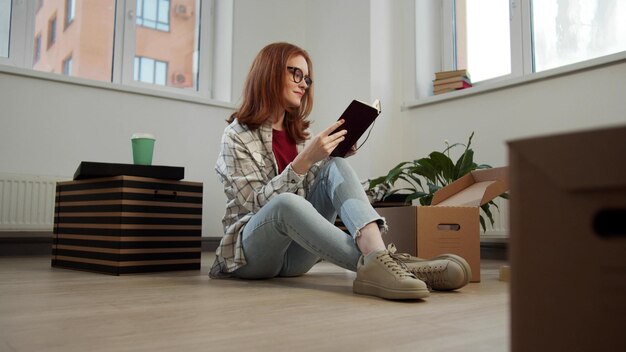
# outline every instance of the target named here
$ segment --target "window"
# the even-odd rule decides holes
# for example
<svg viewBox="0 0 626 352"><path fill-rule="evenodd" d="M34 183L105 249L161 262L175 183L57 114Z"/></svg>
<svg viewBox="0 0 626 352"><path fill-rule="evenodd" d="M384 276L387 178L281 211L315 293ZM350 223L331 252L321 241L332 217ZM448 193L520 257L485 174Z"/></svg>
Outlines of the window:
<svg viewBox="0 0 626 352"><path fill-rule="evenodd" d="M135 31L135 56L142 58L157 58L166 62L171 76L167 76L163 83L151 82L144 79L136 79L144 76L134 74L134 81L146 82L180 88L197 89L197 60L199 49L199 37L198 33L199 23L195 15L198 3L190 2L180 2L170 11L170 1L158 0L137 0L138 15L141 5L143 17L142 21L138 16ZM147 21L147 17L162 18L168 25L168 31L159 30L157 21ZM152 25L157 24L157 31ZM138 66L135 61L135 72ZM169 12L173 12L170 19ZM149 11L151 15L147 16Z"/></svg>
<svg viewBox="0 0 626 352"><path fill-rule="evenodd" d="M0 57L8 58L9 54L10 25L11 13L11 0L0 0Z"/></svg>
<svg viewBox="0 0 626 352"><path fill-rule="evenodd" d="M57 72L70 76L74 76L103 81L111 82L113 67L113 57L115 14L115 0L100 0L96 1L76 0L64 0L55 2L49 2L39 11L35 15L35 32L45 32L45 20L53 13L54 21L48 21L48 48L55 42L59 44L57 50L49 50L41 54L39 59L33 60L33 69L48 72ZM98 18L98 21L83 21L81 25L70 31L63 31L56 33L56 13L65 13L66 28L69 22L76 20L76 5L80 2L82 14L89 18ZM80 68L79 74L72 69L73 64L78 64ZM74 53L69 61L64 55L68 52ZM52 32L57 34L51 38ZM74 62L80 59L80 63Z"/></svg>
<svg viewBox="0 0 626 352"><path fill-rule="evenodd" d="M75 10L76 0L65 0L65 27L67 27L73 22L75 15Z"/></svg>
<svg viewBox="0 0 626 352"><path fill-rule="evenodd" d="M508 1L457 0L455 12L456 20L456 62L457 68L469 69L472 82L477 82L509 74L511 73L511 48L510 41L509 8ZM484 20L487 13L489 21Z"/></svg>
<svg viewBox="0 0 626 352"><path fill-rule="evenodd" d="M52 18L48 21L48 28L47 47L50 48L56 41L56 35L57 21L56 14L54 14Z"/></svg>
<svg viewBox="0 0 626 352"><path fill-rule="evenodd" d="M626 51L626 0L461 0L415 0L416 36L416 85L418 98L432 95L432 81L435 72L448 70L467 69L474 84L492 80L500 80L527 75L608 55Z"/></svg>
<svg viewBox="0 0 626 352"><path fill-rule="evenodd" d="M626 0L572 0L566 1L560 0L541 0L541 6L532 6L532 29L534 70L537 72L623 51L626 51Z"/></svg>
<svg viewBox="0 0 626 352"><path fill-rule="evenodd" d="M0 56L0 70L7 65L105 82L111 82L119 86L132 86L165 96L176 91L176 97L213 98L230 102L231 42L232 20L234 9L232 2L218 2L211 0L88 0L21 1L0 0L0 50L12 43L10 52L6 49L0 53L8 57ZM220 19L216 24L218 29L214 29L213 16ZM213 46L219 48L214 56L212 52ZM221 35L213 34L214 30L225 33ZM67 26L66 22L80 24ZM214 70L218 65L221 70Z"/></svg>
<svg viewBox="0 0 626 352"><path fill-rule="evenodd" d="M136 21L137 25L162 31L170 31L170 0L137 0L137 14Z"/></svg>
<svg viewBox="0 0 626 352"><path fill-rule="evenodd" d="M150 58L144 57L135 57L134 62L134 80L139 82L150 83L160 85L165 85L168 71L168 63Z"/></svg>
<svg viewBox="0 0 626 352"><path fill-rule="evenodd" d="M71 76L72 74L72 57L70 54L63 62L63 71L62 69L63 74L67 76Z"/></svg>

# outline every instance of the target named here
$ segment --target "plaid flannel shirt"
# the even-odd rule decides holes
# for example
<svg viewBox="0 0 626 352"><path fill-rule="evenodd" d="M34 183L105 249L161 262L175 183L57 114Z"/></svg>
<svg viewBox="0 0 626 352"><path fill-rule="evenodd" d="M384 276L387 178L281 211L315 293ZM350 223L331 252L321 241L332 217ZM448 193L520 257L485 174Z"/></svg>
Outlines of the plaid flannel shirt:
<svg viewBox="0 0 626 352"><path fill-rule="evenodd" d="M236 119L225 129L221 143L221 150L215 167L218 177L224 186L224 191L227 198L226 213L222 220L225 234L216 251L216 258L209 275L214 278L228 277L231 272L245 265L246 261L242 246L242 229L251 218L257 212L275 196L281 193L293 193L306 197L313 183L323 161L312 166L305 175L297 174L289 164L282 173L278 174L278 167L272 149L272 123L268 121L254 131L241 124ZM304 147L304 143L298 143L297 148L299 154Z"/></svg>

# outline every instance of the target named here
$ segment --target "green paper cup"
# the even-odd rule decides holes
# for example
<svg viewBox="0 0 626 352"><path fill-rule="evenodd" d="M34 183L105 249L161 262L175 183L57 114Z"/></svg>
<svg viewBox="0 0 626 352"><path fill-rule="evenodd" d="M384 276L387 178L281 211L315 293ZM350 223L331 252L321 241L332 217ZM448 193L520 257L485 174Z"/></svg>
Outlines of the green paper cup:
<svg viewBox="0 0 626 352"><path fill-rule="evenodd" d="M153 152L154 148L155 138L152 134L146 133L136 133L132 135L131 141L132 143L133 159L133 163L137 165L152 165Z"/></svg>

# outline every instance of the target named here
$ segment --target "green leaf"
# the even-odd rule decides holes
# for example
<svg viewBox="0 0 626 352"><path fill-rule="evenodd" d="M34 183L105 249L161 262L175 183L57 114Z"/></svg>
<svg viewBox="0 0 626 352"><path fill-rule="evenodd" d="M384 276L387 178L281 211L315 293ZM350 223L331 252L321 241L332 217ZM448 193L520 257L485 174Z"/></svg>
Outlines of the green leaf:
<svg viewBox="0 0 626 352"><path fill-rule="evenodd" d="M473 160L474 153L472 149L467 149L461 156L457 161L455 168L456 170L456 177L457 179L465 175L476 168L476 165Z"/></svg>
<svg viewBox="0 0 626 352"><path fill-rule="evenodd" d="M441 189L442 187L436 184L432 183L429 182L428 184L429 192L430 194L434 194L437 190Z"/></svg>
<svg viewBox="0 0 626 352"><path fill-rule="evenodd" d="M370 180L369 185L369 189L372 189L378 185L386 182L386 176L381 176L374 179Z"/></svg>
<svg viewBox="0 0 626 352"><path fill-rule="evenodd" d="M420 202L420 204L424 206L431 205L432 200L433 196L432 194L427 194L429 195L419 198Z"/></svg>
<svg viewBox="0 0 626 352"><path fill-rule="evenodd" d="M443 179L442 184L445 185L449 184L455 178L454 171L454 165L451 159L446 155L440 152L434 151L429 156L430 158L437 167L438 170L440 170L439 174Z"/></svg>
<svg viewBox="0 0 626 352"><path fill-rule="evenodd" d="M420 192L415 192L411 194L407 197L407 203L412 201L415 199L419 199L421 198L429 195L428 193Z"/></svg>
<svg viewBox="0 0 626 352"><path fill-rule="evenodd" d="M413 169L416 173L422 176L432 183L437 183L437 175L439 171L430 159L426 158L422 158L417 161L417 165Z"/></svg>
<svg viewBox="0 0 626 352"><path fill-rule="evenodd" d="M486 214L489 220L492 227L495 221L494 222L493 216L490 210L490 203L493 203L491 202L481 206L482 211Z"/></svg>
<svg viewBox="0 0 626 352"><path fill-rule="evenodd" d="M482 215L480 215L479 219L481 226L481 228L484 230L482 231L486 231L486 227L484 219Z"/></svg>

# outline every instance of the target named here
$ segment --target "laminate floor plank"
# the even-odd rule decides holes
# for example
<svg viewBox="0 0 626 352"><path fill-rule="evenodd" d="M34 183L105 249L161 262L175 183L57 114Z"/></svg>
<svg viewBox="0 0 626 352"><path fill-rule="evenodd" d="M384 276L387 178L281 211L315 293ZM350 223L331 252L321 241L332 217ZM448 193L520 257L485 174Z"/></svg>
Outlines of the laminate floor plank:
<svg viewBox="0 0 626 352"><path fill-rule="evenodd" d="M311 272L300 277L253 281L233 280L210 280L207 273L214 257L214 253L203 253L201 270L113 276L50 267L50 258L38 256L28 257L0 257L0 351L293 351L509 351L509 286L498 280L498 271L501 261L482 261L482 282L470 284L457 292L433 292L427 300L403 302L392 301L352 294L353 273L324 262L315 266Z"/></svg>

